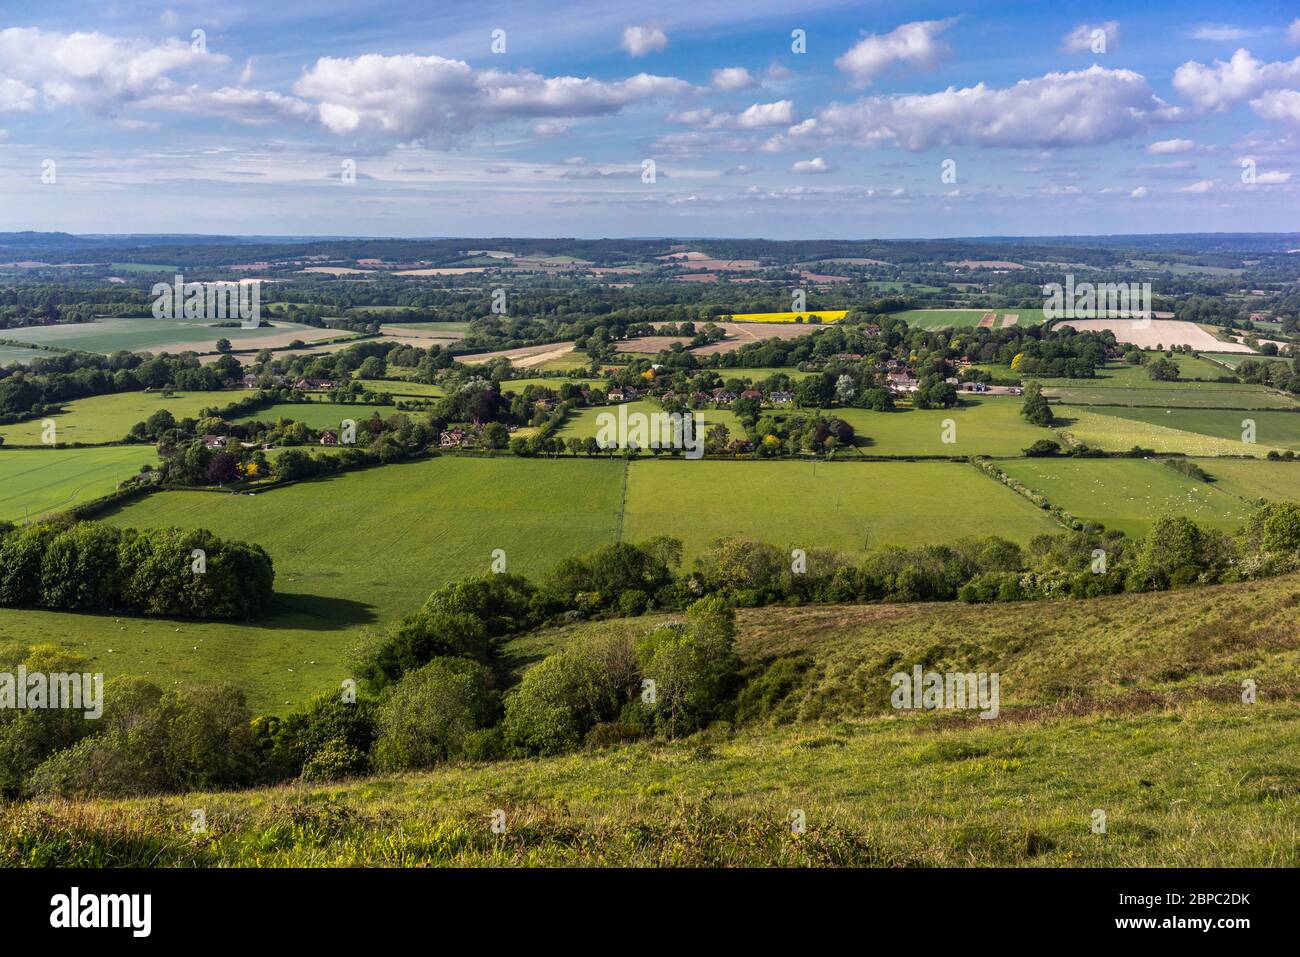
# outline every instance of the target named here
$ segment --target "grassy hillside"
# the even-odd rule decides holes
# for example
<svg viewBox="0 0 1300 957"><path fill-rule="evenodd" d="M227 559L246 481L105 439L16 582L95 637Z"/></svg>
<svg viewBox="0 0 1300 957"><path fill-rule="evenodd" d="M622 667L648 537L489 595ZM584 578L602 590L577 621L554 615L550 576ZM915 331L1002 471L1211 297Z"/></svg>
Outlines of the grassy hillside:
<svg viewBox="0 0 1300 957"><path fill-rule="evenodd" d="M112 492L120 482L140 471L142 465L156 463L156 454L152 446L138 445L74 449L0 449L0 520L20 522L86 502Z"/></svg>
<svg viewBox="0 0 1300 957"><path fill-rule="evenodd" d="M165 397L159 392L136 391L95 396L68 402L63 413L0 427L6 445L41 445L44 418L51 418L56 426L56 441L62 443L107 443L123 441L134 424L147 420L156 410L167 409L177 419L196 417L203 408L221 408L250 394L242 390L235 391L179 392Z"/></svg>
<svg viewBox="0 0 1300 957"><path fill-rule="evenodd" d="M739 651L748 663L793 654L807 661L807 678L768 721L736 728L717 726L681 742L649 742L541 760L472 764L344 782L159 799L13 805L0 812L0 865L708 865L1295 866L1300 863L1300 708L1300 637L1294 627L1300 576L1180 592L1029 605L770 608L740 613ZM915 663L939 670L995 670L1002 676L1003 712L993 721L960 714L895 712L887 706L888 674ZM530 637L529 656L582 636L583 628ZM187 831L194 808L205 810L209 833L196 837ZM1241 702L1241 680L1257 681L1258 702ZM506 813L506 833L492 833L489 816L498 808ZM1106 834L1090 828L1097 809L1107 814ZM807 831L795 836L789 822L799 810ZM635 631L653 623L640 618L617 625Z"/></svg>

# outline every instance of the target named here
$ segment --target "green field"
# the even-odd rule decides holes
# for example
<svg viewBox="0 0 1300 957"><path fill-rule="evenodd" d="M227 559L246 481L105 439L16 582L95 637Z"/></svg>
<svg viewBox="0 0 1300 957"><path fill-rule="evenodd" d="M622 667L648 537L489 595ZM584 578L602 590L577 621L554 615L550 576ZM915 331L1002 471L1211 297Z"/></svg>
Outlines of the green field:
<svg viewBox="0 0 1300 957"><path fill-rule="evenodd" d="M1167 409L1114 406L1067 407L1054 407L1055 414L1066 417L1081 416L1091 423L1084 429L1092 438L1079 437L1091 444L1109 450L1123 451L1135 445L1158 450L1194 454L1264 455L1271 449L1300 450L1300 412L1274 411L1244 411L1179 408ZM1243 442L1247 422L1254 422L1255 446ZM1126 423L1100 422L1101 417L1125 419ZM1066 425L1067 431L1076 432L1075 427Z"/></svg>
<svg viewBox="0 0 1300 957"><path fill-rule="evenodd" d="M315 335L313 328L276 319L273 327L246 329L239 327L217 327L203 322L145 318L114 318L85 323L27 327L4 330L3 338L19 341L92 352L110 353L118 350L162 352L181 344L190 344L209 339L228 338L237 349L259 348L259 341L299 331L308 335Z"/></svg>
<svg viewBox="0 0 1300 957"><path fill-rule="evenodd" d="M901 319L907 322L909 326L920 329L969 328L977 327L982 317L989 312L994 312L997 317L993 328L1002 328L1004 314L1014 314L1020 316L1016 327L1022 327L1040 324L1044 318L1042 308L973 308L971 309L921 309L907 310L890 314L891 318Z"/></svg>
<svg viewBox="0 0 1300 957"><path fill-rule="evenodd" d="M0 449L0 520L19 522L68 508L112 492L120 482L139 472L142 465L154 463L156 458L153 447L146 445L76 449Z"/></svg>
<svg viewBox="0 0 1300 957"><path fill-rule="evenodd" d="M605 389L604 379L592 378L545 377L533 377L505 380L501 380L498 385L501 392L513 391L520 393L529 386L539 386L557 391L566 383L572 383L577 385L596 386Z"/></svg>
<svg viewBox="0 0 1300 957"><path fill-rule="evenodd" d="M391 394L399 398L433 398L440 397L444 394L441 388L435 385L423 383L394 380L360 379L357 382L367 391Z"/></svg>
<svg viewBox="0 0 1300 957"><path fill-rule="evenodd" d="M1129 411L1118 407L1094 406L1082 407L1059 406L1053 408L1057 416L1056 429L1091 447L1109 451L1127 451L1135 447L1166 453L1183 453L1193 455L1242 455L1264 457L1270 448L1261 444L1247 444L1240 441L1242 418L1262 415L1254 412L1224 412L1228 416L1235 416L1238 424L1237 438L1223 438L1180 429L1172 425L1179 412L1196 412L1205 410L1167 410L1137 410L1154 412L1171 423L1122 417L1107 412Z"/></svg>
<svg viewBox="0 0 1300 957"><path fill-rule="evenodd" d="M1208 472L1215 481L1216 488L1252 502L1260 499L1300 501L1300 462L1250 462L1231 460L1203 460L1197 463Z"/></svg>
<svg viewBox="0 0 1300 957"><path fill-rule="evenodd" d="M345 676L342 656L363 628L375 627L417 608L434 588L460 577L489 572L493 549L505 550L508 571L537 576L566 556L584 553L615 540L624 465L604 460L563 461L440 457L435 459L350 472L253 495L192 491L161 492L125 505L103 519L126 527L207 527L219 536L257 542L271 553L276 571L277 614L253 624L159 622L146 618L60 615L37 611L0 611L0 621L30 640L49 640L97 655L106 672L149 673L159 679L231 680L247 691L254 708L280 710L340 681ZM0 469L8 456L58 453L0 453Z"/></svg>
<svg viewBox="0 0 1300 957"><path fill-rule="evenodd" d="M12 363L25 364L39 358L49 358L54 355L47 351L0 344L0 366Z"/></svg>
<svg viewBox="0 0 1300 957"><path fill-rule="evenodd" d="M359 423L377 413L383 419L396 413L395 406L368 405L357 403L337 403L325 401L313 401L305 403L277 403L237 418L235 422L275 422L282 418L300 422L313 429L339 429L344 419L351 419Z"/></svg>
<svg viewBox="0 0 1300 957"><path fill-rule="evenodd" d="M599 416L603 413L609 413L617 417L619 413L618 406L584 408L573 412L556 435L562 439L596 437L600 430ZM704 431L716 424L726 425L733 438L744 438L747 434L735 414L727 410L705 409L695 413L704 421L701 427ZM649 416L662 414L663 410L655 401L639 400L624 404L629 415L642 414Z"/></svg>
<svg viewBox="0 0 1300 957"><path fill-rule="evenodd" d="M753 384L779 373L784 374L796 381L818 373L801 371L793 367L767 367L733 368L723 367L716 370L724 381L734 378L748 380Z"/></svg>
<svg viewBox="0 0 1300 957"><path fill-rule="evenodd" d="M136 391L96 396L70 401L62 413L8 426L0 426L0 434L8 445L42 445L43 420L48 417L56 423L56 440L61 443L110 443L124 440L132 426L149 418L154 412L166 408L178 419L197 417L200 410L209 407L221 408L249 393L241 391L179 392L166 398L159 392Z"/></svg>
<svg viewBox="0 0 1300 957"><path fill-rule="evenodd" d="M940 544L965 536L999 535L1022 543L1037 534L1062 531L1045 512L967 464L942 462L857 462L823 463L778 461L661 461L641 461L630 467L624 518L624 538L632 542L663 534L681 537L687 557L699 554L717 537L738 536L770 542L782 547L833 548L854 554L888 545Z"/></svg>
<svg viewBox="0 0 1300 957"><path fill-rule="evenodd" d="M1182 515L1225 531L1235 530L1247 519L1250 509L1237 498L1214 485L1196 481L1157 461L1137 459L1039 459L1002 460L998 464L1007 474L1044 495L1052 503L1085 521L1094 521L1132 536L1143 536L1157 518L1167 515Z"/></svg>
<svg viewBox="0 0 1300 957"><path fill-rule="evenodd" d="M1299 408L1295 401L1264 386L1208 381L1184 381L1160 382L1151 380L1145 368L1125 363L1110 363L1091 379L1035 378L1042 384L1045 395L1071 405L1116 405L1236 409ZM1179 365L1181 375L1210 379L1232 372L1201 357L1179 356L1174 359Z"/></svg>
<svg viewBox="0 0 1300 957"><path fill-rule="evenodd" d="M960 407L949 409L915 410L908 409L885 413L853 408L837 408L824 412L849 422L857 432L859 450L865 455L1019 455L1036 440L1056 438L1051 431L1028 423L1019 413L1024 399L1012 397L986 397L977 399L963 398ZM956 440L950 443L943 442L948 421L954 426L949 435Z"/></svg>

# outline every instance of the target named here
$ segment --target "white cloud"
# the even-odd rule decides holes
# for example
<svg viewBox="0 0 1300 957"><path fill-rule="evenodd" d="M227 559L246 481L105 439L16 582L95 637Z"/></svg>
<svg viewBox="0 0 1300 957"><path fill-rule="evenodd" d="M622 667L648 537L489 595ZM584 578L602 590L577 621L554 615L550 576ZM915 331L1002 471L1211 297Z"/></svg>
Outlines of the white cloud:
<svg viewBox="0 0 1300 957"><path fill-rule="evenodd" d="M562 118L612 114L629 104L679 95L690 89L690 84L675 78L643 74L612 82L576 77L546 77L530 71L511 72L475 69L465 62L434 56L365 54L354 58L322 58L295 83L294 90L300 97L316 102L321 123L335 133L374 131L412 138L452 135L511 118Z"/></svg>
<svg viewBox="0 0 1300 957"><path fill-rule="evenodd" d="M740 113L736 120L736 126L741 129L752 129L776 126L788 126L794 122L794 112L792 100L782 100L764 104L754 104Z"/></svg>
<svg viewBox="0 0 1300 957"><path fill-rule="evenodd" d="M1154 155L1163 155L1183 153L1191 151L1195 146L1193 141L1186 139L1171 139L1154 142L1146 147L1146 153Z"/></svg>
<svg viewBox="0 0 1300 957"><path fill-rule="evenodd" d="M810 160L804 160L795 162L790 168L790 172L802 174L823 174L832 172L837 168L830 164L823 157L816 157Z"/></svg>
<svg viewBox="0 0 1300 957"><path fill-rule="evenodd" d="M937 36L952 25L956 18L907 23L884 35L871 35L864 38L835 61L836 66L858 86L868 86L878 74L891 67L901 65L930 68L950 52L946 46L936 40Z"/></svg>
<svg viewBox="0 0 1300 957"><path fill-rule="evenodd" d="M1132 190L1129 197L1140 199L1149 196L1149 190L1144 186L1139 186Z"/></svg>
<svg viewBox="0 0 1300 957"><path fill-rule="evenodd" d="M251 82L253 75L253 69L254 61L251 57L246 60L246 62L240 74L239 83L240 86L248 86Z"/></svg>
<svg viewBox="0 0 1300 957"><path fill-rule="evenodd" d="M726 169L723 175L730 176L742 176L749 175L760 170L762 168L744 164L739 164Z"/></svg>
<svg viewBox="0 0 1300 957"><path fill-rule="evenodd" d="M1189 185L1178 189L1177 192L1182 193L1203 194L1209 192L1216 185L1216 181L1212 180L1201 180Z"/></svg>
<svg viewBox="0 0 1300 957"><path fill-rule="evenodd" d="M100 33L68 33L48 32L33 28L11 28L0 30L0 108L33 110L39 101L49 107L74 106L99 115L109 115L121 106L174 89L173 75L187 70L217 67L229 62L228 56L193 50L190 44L173 38L160 44L114 38Z"/></svg>
<svg viewBox="0 0 1300 957"><path fill-rule="evenodd" d="M1289 26L1287 35L1291 43L1300 43L1300 17L1297 17Z"/></svg>
<svg viewBox="0 0 1300 957"><path fill-rule="evenodd" d="M667 120L673 123L692 127L698 129L719 129L729 124L733 118L729 113L715 113L711 108L703 107L695 109L673 112L668 115Z"/></svg>
<svg viewBox="0 0 1300 957"><path fill-rule="evenodd" d="M1119 33L1119 21L1111 20L1096 25L1082 24L1076 27L1062 39L1062 47L1066 52L1081 53L1092 53L1095 39L1104 39L1103 53L1112 50L1117 42ZM1100 30L1100 37L1095 36Z"/></svg>
<svg viewBox="0 0 1300 957"><path fill-rule="evenodd" d="M1255 183L1262 185L1277 185L1289 183L1292 175L1290 172L1276 171L1268 171L1270 172L1260 173L1256 176Z"/></svg>
<svg viewBox="0 0 1300 957"><path fill-rule="evenodd" d="M732 91L747 89L753 87L757 82L751 73L745 67L728 67L712 71L712 85L719 90Z"/></svg>
<svg viewBox="0 0 1300 957"><path fill-rule="evenodd" d="M1143 76L1130 70L1108 70L1095 65L1083 71L1050 74L998 90L983 85L934 93L868 97L851 104L831 104L819 113L817 125L810 133L860 145L875 145L892 142L912 151L942 144L968 144L1010 147L1050 147L1096 145L1142 134L1153 124L1174 119L1179 113L1154 94Z"/></svg>
<svg viewBox="0 0 1300 957"><path fill-rule="evenodd" d="M1300 91L1292 90L1272 90L1250 101L1251 108L1263 118L1278 122L1286 122L1300 125Z"/></svg>
<svg viewBox="0 0 1300 957"><path fill-rule="evenodd" d="M570 128L566 125L562 123L552 122L543 122L535 124L532 128L533 135L542 138L551 138L564 136L570 134Z"/></svg>
<svg viewBox="0 0 1300 957"><path fill-rule="evenodd" d="M1300 82L1300 56L1289 62L1262 63L1244 49L1238 49L1227 62L1216 59L1212 68L1191 60L1176 69L1173 78L1173 86L1182 95L1204 109L1223 109L1240 102L1255 97L1268 90L1276 90L1291 83Z"/></svg>
<svg viewBox="0 0 1300 957"><path fill-rule="evenodd" d="M267 123L286 120L307 121L315 116L315 107L300 99L275 92L241 87L226 87L215 90L205 90L195 87L147 97L138 103L144 109L218 116L253 124Z"/></svg>
<svg viewBox="0 0 1300 957"><path fill-rule="evenodd" d="M632 57L641 57L653 52L659 52L665 49L667 45L667 36L660 28L649 26L629 26L623 30L621 45Z"/></svg>
<svg viewBox="0 0 1300 957"><path fill-rule="evenodd" d="M1192 39L1216 42L1233 42L1252 37L1260 36L1264 31L1244 28L1229 24L1204 23L1197 26L1190 34Z"/></svg>

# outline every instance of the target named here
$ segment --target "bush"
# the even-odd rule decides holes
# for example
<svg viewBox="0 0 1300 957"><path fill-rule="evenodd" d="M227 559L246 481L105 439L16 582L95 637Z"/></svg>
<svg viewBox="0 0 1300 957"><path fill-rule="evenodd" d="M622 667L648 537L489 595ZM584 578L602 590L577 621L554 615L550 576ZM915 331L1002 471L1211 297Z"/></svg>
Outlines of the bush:
<svg viewBox="0 0 1300 957"><path fill-rule="evenodd" d="M496 708L490 689L490 673L481 665L468 658L434 658L422 667L406 674L391 690L377 711L374 756L377 767L388 769L424 768L462 755L466 736L490 722Z"/></svg>

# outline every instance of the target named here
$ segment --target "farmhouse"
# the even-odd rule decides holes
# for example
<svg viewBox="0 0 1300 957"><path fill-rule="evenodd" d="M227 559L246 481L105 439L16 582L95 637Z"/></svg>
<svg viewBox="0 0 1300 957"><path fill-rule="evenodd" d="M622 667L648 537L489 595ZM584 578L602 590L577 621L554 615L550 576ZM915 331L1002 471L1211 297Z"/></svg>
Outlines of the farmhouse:
<svg viewBox="0 0 1300 957"><path fill-rule="evenodd" d="M319 440L319 444L326 446L333 446L338 444L338 434L330 430L326 430L321 432Z"/></svg>
<svg viewBox="0 0 1300 957"><path fill-rule="evenodd" d="M472 444L472 436L464 430L459 428L454 428L440 433L439 441L440 447L446 449L464 447Z"/></svg>
<svg viewBox="0 0 1300 957"><path fill-rule="evenodd" d="M329 379L301 378L295 384L295 388L301 391L325 391L335 388L335 383Z"/></svg>
<svg viewBox="0 0 1300 957"><path fill-rule="evenodd" d="M768 399L774 405L791 405L794 401L794 394L790 392L777 390L770 393Z"/></svg>
<svg viewBox="0 0 1300 957"><path fill-rule="evenodd" d="M209 434L204 436L202 440L206 448L210 450L218 450L226 448L229 437Z"/></svg>

